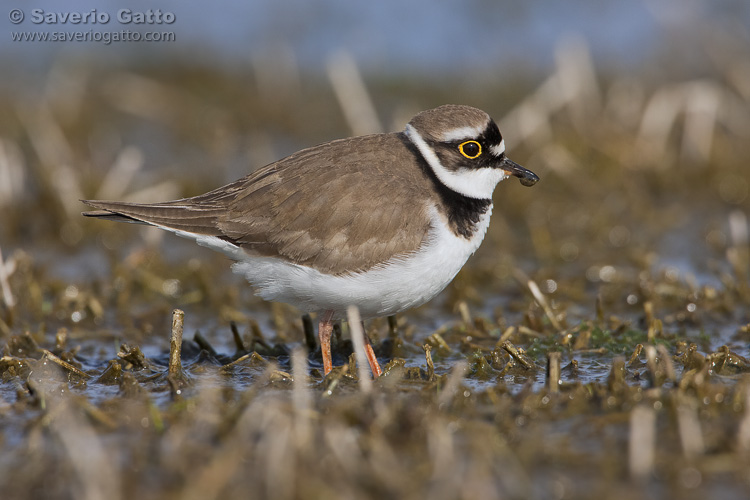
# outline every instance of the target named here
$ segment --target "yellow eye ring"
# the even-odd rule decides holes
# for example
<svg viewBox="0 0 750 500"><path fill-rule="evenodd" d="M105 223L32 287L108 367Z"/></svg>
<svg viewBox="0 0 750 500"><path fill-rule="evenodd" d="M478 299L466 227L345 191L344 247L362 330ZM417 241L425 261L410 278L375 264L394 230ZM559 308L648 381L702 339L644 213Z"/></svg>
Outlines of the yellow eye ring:
<svg viewBox="0 0 750 500"><path fill-rule="evenodd" d="M478 157L482 154L482 148L479 142L473 140L469 140L462 143L458 146L459 150L463 156L469 159L474 159Z"/></svg>

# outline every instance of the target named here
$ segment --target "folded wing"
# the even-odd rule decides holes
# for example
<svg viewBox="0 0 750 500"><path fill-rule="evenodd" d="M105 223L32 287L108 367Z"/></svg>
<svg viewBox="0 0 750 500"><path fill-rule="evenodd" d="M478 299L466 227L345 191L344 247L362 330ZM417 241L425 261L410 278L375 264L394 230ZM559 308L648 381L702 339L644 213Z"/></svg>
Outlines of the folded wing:
<svg viewBox="0 0 750 500"><path fill-rule="evenodd" d="M172 230L221 238L241 248L250 256L274 257L309 266L330 274L364 271L392 259L416 251L426 238L429 230L428 208L412 202L425 198L427 180L415 165L394 172L392 168L385 168L390 158L381 152L391 150L400 158L411 155L397 133L341 140L307 149L263 168L237 181L199 196L160 203L138 204L115 201L83 200L86 204L98 210L83 215L109 220L148 224ZM401 198L411 203L394 203L386 201Z"/></svg>

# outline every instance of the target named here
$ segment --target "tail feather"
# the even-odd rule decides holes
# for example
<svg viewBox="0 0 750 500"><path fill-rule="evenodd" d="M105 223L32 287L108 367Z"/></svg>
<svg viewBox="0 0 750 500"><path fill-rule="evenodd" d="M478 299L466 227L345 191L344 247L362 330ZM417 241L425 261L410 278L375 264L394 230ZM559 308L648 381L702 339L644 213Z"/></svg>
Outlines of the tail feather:
<svg viewBox="0 0 750 500"><path fill-rule="evenodd" d="M223 235L217 226L218 217L223 212L219 207L208 205L198 205L186 203L187 200L178 200L164 203L146 204L139 204L116 201L88 200L81 200L84 204L100 210L81 213L85 216L122 222L147 224L177 230L206 235L218 236Z"/></svg>
<svg viewBox="0 0 750 500"><path fill-rule="evenodd" d="M149 224L147 223L124 215L103 210L95 211L82 212L83 216L95 218L103 220L110 220L119 222L123 222L141 224Z"/></svg>

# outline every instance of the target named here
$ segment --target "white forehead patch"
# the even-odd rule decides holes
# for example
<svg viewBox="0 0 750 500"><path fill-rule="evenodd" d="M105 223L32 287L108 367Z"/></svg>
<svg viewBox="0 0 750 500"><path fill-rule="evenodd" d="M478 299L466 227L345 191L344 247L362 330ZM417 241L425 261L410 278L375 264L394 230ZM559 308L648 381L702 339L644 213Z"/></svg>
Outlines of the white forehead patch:
<svg viewBox="0 0 750 500"><path fill-rule="evenodd" d="M443 142L449 142L467 139L474 139L479 137L485 129L486 125L481 126L483 127L472 127L468 126L452 129L443 134L440 140Z"/></svg>
<svg viewBox="0 0 750 500"><path fill-rule="evenodd" d="M496 145L491 146L490 149L491 153L495 156L498 157L502 156L505 152L506 148L505 147L504 139L502 139L500 143Z"/></svg>

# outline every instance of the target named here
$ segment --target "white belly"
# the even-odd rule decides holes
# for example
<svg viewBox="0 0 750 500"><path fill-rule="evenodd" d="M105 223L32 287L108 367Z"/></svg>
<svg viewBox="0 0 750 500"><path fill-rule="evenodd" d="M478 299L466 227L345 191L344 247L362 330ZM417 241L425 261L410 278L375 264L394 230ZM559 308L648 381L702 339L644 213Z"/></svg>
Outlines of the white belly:
<svg viewBox="0 0 750 500"><path fill-rule="evenodd" d="M471 255L476 251L484 237L489 223L492 206L482 215L472 238L468 239L453 234L436 210L432 210L432 227L427 243L417 252L375 267L365 272L336 276L273 258L250 257L234 245L214 237L197 237L186 233L176 232L181 236L191 237L199 244L225 253L237 261L232 267L233 271L244 276L256 289L256 294L266 300L288 303L306 312L319 312L333 310L337 319L345 317L347 307L354 304L358 307L363 318L368 318L392 315L423 304L433 298L449 284Z"/></svg>

